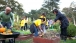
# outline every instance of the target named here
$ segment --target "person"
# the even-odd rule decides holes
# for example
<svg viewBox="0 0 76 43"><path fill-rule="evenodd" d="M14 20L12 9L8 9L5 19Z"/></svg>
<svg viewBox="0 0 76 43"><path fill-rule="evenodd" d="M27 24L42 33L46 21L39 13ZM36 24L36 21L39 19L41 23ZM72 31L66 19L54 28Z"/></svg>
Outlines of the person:
<svg viewBox="0 0 76 43"><path fill-rule="evenodd" d="M22 32L23 31L26 29L24 29L25 25L25 18L23 17L20 24Z"/></svg>
<svg viewBox="0 0 76 43"><path fill-rule="evenodd" d="M3 10L0 14L0 20L2 21L0 21L4 28L6 25L7 29L8 29L12 30L14 19L13 13L11 12L11 8L10 7L6 7L4 12ZM9 43L13 43L13 40L11 39L10 38ZM2 40L2 43L5 43L5 40Z"/></svg>
<svg viewBox="0 0 76 43"><path fill-rule="evenodd" d="M69 22L67 18L65 17L67 16L63 16L65 15L60 12L58 11L60 10L54 9L53 12L56 16L56 20L55 18L54 23L58 20L60 20L61 24L60 29L61 27L61 34L60 35L62 40L66 41L67 37L67 28L69 24Z"/></svg>
<svg viewBox="0 0 76 43"><path fill-rule="evenodd" d="M48 21L47 19L45 26L46 29L48 29Z"/></svg>
<svg viewBox="0 0 76 43"><path fill-rule="evenodd" d="M30 29L30 30L33 35L33 32L35 37L39 36L38 32L40 29L41 34L43 32L41 26L42 22L46 21L45 20L44 18L40 18L36 20L35 20L33 24L31 24Z"/></svg>
<svg viewBox="0 0 76 43"><path fill-rule="evenodd" d="M43 12L39 18L44 18L45 20L46 21L42 22L41 26L45 34L46 32L46 25L47 23L46 18L46 14L44 13Z"/></svg>
<svg viewBox="0 0 76 43"><path fill-rule="evenodd" d="M50 28L51 27L52 30L53 28L53 20L51 18L48 22Z"/></svg>
<svg viewBox="0 0 76 43"><path fill-rule="evenodd" d="M28 30L27 29L28 25L27 27L28 21L26 15L25 18L25 23L24 30Z"/></svg>

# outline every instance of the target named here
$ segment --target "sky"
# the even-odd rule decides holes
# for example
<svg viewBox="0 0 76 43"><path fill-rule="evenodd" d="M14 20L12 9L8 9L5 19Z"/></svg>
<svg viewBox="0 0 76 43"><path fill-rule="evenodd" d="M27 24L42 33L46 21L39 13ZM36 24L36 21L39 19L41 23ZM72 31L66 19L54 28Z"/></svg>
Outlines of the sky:
<svg viewBox="0 0 76 43"><path fill-rule="evenodd" d="M30 12L33 8L33 10L40 9L41 8L43 3L44 3L44 0L17 0L19 3L23 5L23 8L26 13ZM76 0L60 0L59 6L61 11L64 7L69 7L71 2L75 1L76 3Z"/></svg>

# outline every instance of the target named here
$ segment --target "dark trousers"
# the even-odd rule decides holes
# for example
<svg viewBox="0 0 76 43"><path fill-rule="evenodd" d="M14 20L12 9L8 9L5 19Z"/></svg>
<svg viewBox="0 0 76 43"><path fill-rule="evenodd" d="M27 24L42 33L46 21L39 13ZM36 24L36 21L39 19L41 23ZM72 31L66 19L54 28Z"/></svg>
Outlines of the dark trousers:
<svg viewBox="0 0 76 43"><path fill-rule="evenodd" d="M27 30L27 23L25 23L24 30Z"/></svg>
<svg viewBox="0 0 76 43"><path fill-rule="evenodd" d="M7 29L12 29L10 28L11 26L11 22L1 22L1 23L3 26L4 28L6 25ZM13 39L11 39L10 38L9 43L13 43ZM5 40L2 40L2 43L5 43Z"/></svg>
<svg viewBox="0 0 76 43"><path fill-rule="evenodd" d="M4 28L6 25L7 29L12 29L10 28L11 26L11 22L1 22L1 23L3 26Z"/></svg>
<svg viewBox="0 0 76 43"><path fill-rule="evenodd" d="M21 26L21 30L24 30L24 26Z"/></svg>
<svg viewBox="0 0 76 43"><path fill-rule="evenodd" d="M30 31L33 35L34 32L34 36L37 37L38 35L38 29L35 25L34 22L30 27Z"/></svg>
<svg viewBox="0 0 76 43"><path fill-rule="evenodd" d="M65 28L61 27L61 34L60 35L62 40L66 40L67 38L67 27L63 27Z"/></svg>

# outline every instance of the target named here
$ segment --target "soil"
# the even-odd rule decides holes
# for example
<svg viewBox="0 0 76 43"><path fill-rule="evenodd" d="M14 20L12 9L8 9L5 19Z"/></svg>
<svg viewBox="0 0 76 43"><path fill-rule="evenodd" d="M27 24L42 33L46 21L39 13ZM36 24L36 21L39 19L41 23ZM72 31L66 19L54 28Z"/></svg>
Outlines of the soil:
<svg viewBox="0 0 76 43"><path fill-rule="evenodd" d="M42 38L51 39L57 37L59 37L59 33L53 30L48 30L42 37Z"/></svg>

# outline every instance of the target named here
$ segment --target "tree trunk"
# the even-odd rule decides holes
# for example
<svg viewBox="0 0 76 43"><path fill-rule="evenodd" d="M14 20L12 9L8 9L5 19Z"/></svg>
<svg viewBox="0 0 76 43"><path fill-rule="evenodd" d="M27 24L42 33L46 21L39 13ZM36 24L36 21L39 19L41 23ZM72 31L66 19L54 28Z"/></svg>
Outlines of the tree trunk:
<svg viewBox="0 0 76 43"><path fill-rule="evenodd" d="M75 22L75 18L73 16L74 26L76 23Z"/></svg>
<svg viewBox="0 0 76 43"><path fill-rule="evenodd" d="M75 22L75 18L73 14L72 15L74 26L76 23Z"/></svg>
<svg viewBox="0 0 76 43"><path fill-rule="evenodd" d="M17 17L17 23L19 19L19 18L18 14Z"/></svg>

